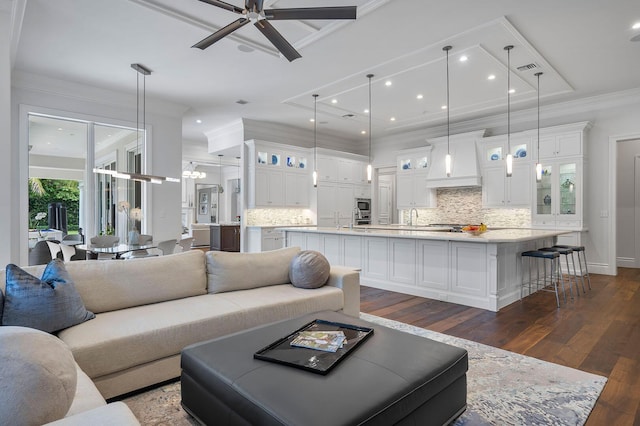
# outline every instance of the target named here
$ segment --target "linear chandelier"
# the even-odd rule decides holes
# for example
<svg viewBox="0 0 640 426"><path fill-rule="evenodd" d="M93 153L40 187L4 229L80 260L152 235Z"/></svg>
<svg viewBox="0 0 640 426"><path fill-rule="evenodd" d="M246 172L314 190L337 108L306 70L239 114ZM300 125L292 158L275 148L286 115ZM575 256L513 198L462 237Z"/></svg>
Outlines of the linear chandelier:
<svg viewBox="0 0 640 426"><path fill-rule="evenodd" d="M139 105L140 95L139 80L141 74L143 77L142 101L143 119L143 135L145 135L146 127L146 76L151 74L151 70L138 63L135 63L130 66L139 73L136 76L136 148L139 153L140 130L139 121L139 113L140 109ZM126 171L109 170L98 168L93 168L93 172L97 174L104 174L123 179L157 184L161 184L165 181L172 182L180 182L179 178L166 177L142 173L136 169L134 172ZM137 167L134 164L134 169Z"/></svg>

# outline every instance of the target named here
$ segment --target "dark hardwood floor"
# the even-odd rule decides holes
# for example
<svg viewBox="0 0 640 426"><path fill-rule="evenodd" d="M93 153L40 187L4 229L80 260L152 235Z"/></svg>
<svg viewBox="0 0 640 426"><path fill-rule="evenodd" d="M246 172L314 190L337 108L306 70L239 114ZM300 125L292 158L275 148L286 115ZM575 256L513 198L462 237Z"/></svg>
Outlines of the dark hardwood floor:
<svg viewBox="0 0 640 426"><path fill-rule="evenodd" d="M610 425L640 425L640 269L618 268L618 277L591 274L592 289L557 309L554 294L538 292L495 313L479 309L366 287L361 287L361 311L511 351L607 377L608 381L587 422L589 426Z"/></svg>

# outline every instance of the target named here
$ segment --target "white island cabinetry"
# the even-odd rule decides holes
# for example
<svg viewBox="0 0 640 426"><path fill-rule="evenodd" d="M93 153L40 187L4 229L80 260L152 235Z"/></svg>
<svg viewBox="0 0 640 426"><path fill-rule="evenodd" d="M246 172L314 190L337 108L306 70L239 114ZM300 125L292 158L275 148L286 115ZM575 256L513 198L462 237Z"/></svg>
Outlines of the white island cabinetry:
<svg viewBox="0 0 640 426"><path fill-rule="evenodd" d="M513 229L491 230L479 237L461 233L422 231L383 230L367 228L341 229L329 228L284 228L287 246L298 246L304 249L319 251L325 255L332 265L343 265L361 270L361 281L363 285L496 311L519 299L522 277L520 254L524 251L554 244L557 236L567 231Z"/></svg>

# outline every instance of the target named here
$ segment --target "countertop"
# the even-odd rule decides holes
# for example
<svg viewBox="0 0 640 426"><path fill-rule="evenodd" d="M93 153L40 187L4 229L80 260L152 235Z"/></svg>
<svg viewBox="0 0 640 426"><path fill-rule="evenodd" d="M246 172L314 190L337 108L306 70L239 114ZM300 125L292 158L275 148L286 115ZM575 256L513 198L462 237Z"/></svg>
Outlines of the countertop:
<svg viewBox="0 0 640 426"><path fill-rule="evenodd" d="M408 230L409 226L402 226L401 229L381 229L376 226L357 226L353 228L317 227L282 227L278 229L286 231L346 235L355 235L381 237L456 241L483 243L509 243L527 241L556 236L571 232L572 231L560 230L518 229L506 228L508 229L490 229L486 232L477 236L462 232L449 232L449 228L423 227L414 227Z"/></svg>

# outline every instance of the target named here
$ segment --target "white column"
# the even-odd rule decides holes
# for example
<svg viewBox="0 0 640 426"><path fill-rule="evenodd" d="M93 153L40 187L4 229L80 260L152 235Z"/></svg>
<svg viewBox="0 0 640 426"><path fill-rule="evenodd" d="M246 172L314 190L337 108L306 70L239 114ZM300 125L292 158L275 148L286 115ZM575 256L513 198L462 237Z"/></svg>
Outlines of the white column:
<svg viewBox="0 0 640 426"><path fill-rule="evenodd" d="M0 244L0 267L10 263L18 263L19 244L17 239L19 235L17 221L19 210L17 180L18 172L14 166L17 162L17 150L16 143L12 143L11 96L11 25L12 1L0 0L0 154L0 193L0 198L3 206L0 210L0 233L3 237Z"/></svg>

